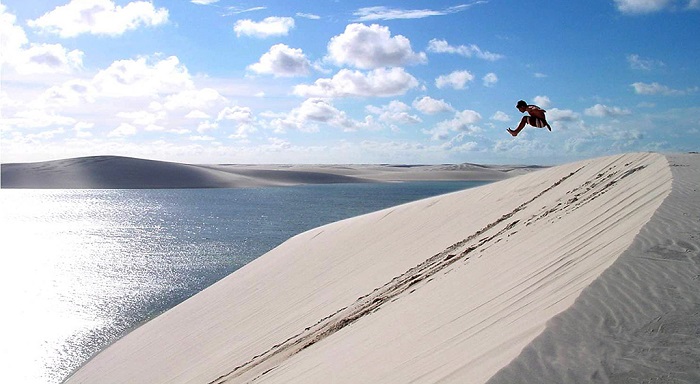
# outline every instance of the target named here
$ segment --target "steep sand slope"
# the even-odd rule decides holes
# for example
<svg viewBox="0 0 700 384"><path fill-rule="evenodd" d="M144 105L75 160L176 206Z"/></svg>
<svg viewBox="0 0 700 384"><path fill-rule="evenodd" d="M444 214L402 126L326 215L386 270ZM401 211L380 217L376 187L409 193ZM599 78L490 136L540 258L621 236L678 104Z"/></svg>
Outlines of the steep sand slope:
<svg viewBox="0 0 700 384"><path fill-rule="evenodd" d="M583 383L600 382L623 383L700 383L700 155L668 155L673 177L673 191L641 231L631 246L593 283L587 288L569 309L553 319L542 334L521 353L519 357L496 375L489 383Z"/></svg>
<svg viewBox="0 0 700 384"><path fill-rule="evenodd" d="M314 383L485 382L514 359L544 330L549 319L570 307L580 293L623 253L671 191L671 172L665 157L657 154L627 154L569 164L502 181L479 188L415 202L317 228L294 237L242 269L138 329L101 353L72 376L68 383L138 383L219 382Z"/></svg>

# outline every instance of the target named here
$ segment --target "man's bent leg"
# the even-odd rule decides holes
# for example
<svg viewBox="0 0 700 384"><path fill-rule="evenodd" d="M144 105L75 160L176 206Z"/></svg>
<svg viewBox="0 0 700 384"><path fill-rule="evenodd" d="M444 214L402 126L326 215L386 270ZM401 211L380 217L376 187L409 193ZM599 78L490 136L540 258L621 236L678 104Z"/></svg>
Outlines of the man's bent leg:
<svg viewBox="0 0 700 384"><path fill-rule="evenodd" d="M516 135L521 131L528 122L528 116L524 116L518 126L514 131Z"/></svg>

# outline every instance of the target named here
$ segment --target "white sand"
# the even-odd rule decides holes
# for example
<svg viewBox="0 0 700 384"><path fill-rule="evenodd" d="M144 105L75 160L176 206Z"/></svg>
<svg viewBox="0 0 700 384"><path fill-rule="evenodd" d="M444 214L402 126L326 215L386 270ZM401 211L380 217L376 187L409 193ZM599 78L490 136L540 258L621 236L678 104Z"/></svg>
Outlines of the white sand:
<svg viewBox="0 0 700 384"><path fill-rule="evenodd" d="M671 168L666 157L656 154L629 154L559 166L477 188L425 200L334 223L298 235L218 283L127 335L76 372L68 383L240 383L417 383L448 382L462 383L503 382L637 382L636 378L698 379L700 298L698 260L700 155L670 156Z"/></svg>
<svg viewBox="0 0 700 384"><path fill-rule="evenodd" d="M545 331L512 362L489 382L494 383L540 382L547 383L582 383L599 382L622 383L700 383L700 155L673 155L668 157L673 177L673 191L642 229L631 245L599 278L584 290L573 306L549 322Z"/></svg>

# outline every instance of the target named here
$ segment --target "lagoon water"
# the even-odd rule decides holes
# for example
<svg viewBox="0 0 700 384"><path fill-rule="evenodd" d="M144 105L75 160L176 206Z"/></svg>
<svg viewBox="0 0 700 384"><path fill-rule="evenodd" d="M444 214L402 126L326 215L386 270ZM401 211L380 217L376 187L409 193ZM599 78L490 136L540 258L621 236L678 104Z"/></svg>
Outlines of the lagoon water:
<svg viewBox="0 0 700 384"><path fill-rule="evenodd" d="M0 218L2 242L0 277L0 298L3 308L0 350L4 381L14 383L59 383L94 354L133 328L179 303L297 234L324 224L419 199L486 184L482 182L412 182L408 183L343 184L249 189L127 190L0 190Z"/></svg>

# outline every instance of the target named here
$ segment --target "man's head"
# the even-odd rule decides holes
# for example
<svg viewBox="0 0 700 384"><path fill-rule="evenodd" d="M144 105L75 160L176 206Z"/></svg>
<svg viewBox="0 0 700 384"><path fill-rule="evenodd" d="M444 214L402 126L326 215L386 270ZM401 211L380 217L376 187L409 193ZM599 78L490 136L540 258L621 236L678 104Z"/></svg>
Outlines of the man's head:
<svg viewBox="0 0 700 384"><path fill-rule="evenodd" d="M528 105L526 101L522 100L521 100L517 103L516 107L519 111L523 112L526 109L527 105Z"/></svg>

